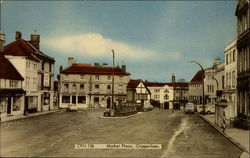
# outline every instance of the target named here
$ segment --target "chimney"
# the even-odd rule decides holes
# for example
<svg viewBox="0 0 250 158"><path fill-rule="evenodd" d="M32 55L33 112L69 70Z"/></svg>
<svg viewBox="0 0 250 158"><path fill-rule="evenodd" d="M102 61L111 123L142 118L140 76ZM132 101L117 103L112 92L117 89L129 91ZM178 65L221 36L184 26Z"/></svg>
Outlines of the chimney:
<svg viewBox="0 0 250 158"><path fill-rule="evenodd" d="M21 40L22 38L22 33L18 31L16 31L16 34L15 39L17 40Z"/></svg>
<svg viewBox="0 0 250 158"><path fill-rule="evenodd" d="M221 60L218 56L216 59L215 57L214 66L216 66L221 63Z"/></svg>
<svg viewBox="0 0 250 158"><path fill-rule="evenodd" d="M122 65L122 69L125 73L126 71L126 65Z"/></svg>
<svg viewBox="0 0 250 158"><path fill-rule="evenodd" d="M38 50L41 48L39 47L40 41L40 36L41 35L37 34L36 30L34 30L34 34L32 34L30 35L30 39L29 43L31 44Z"/></svg>
<svg viewBox="0 0 250 158"><path fill-rule="evenodd" d="M172 83L175 83L175 76L173 72L172 75Z"/></svg>
<svg viewBox="0 0 250 158"><path fill-rule="evenodd" d="M0 53L4 51L5 38L5 34L1 31L0 32Z"/></svg>
<svg viewBox="0 0 250 158"><path fill-rule="evenodd" d="M103 63L102 66L103 67L108 67L108 64L107 63Z"/></svg>
<svg viewBox="0 0 250 158"><path fill-rule="evenodd" d="M72 66L72 65L74 62L74 58L72 57L68 57L68 67Z"/></svg>
<svg viewBox="0 0 250 158"><path fill-rule="evenodd" d="M98 63L94 63L94 67L99 67L101 65Z"/></svg>

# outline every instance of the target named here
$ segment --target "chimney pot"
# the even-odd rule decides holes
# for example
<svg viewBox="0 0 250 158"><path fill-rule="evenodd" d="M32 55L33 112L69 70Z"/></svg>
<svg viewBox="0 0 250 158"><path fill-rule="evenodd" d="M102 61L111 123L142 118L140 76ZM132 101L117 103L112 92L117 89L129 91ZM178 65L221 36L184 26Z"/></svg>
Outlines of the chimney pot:
<svg viewBox="0 0 250 158"><path fill-rule="evenodd" d="M69 67L73 65L72 64L74 63L74 58L72 57L68 57L68 65Z"/></svg>

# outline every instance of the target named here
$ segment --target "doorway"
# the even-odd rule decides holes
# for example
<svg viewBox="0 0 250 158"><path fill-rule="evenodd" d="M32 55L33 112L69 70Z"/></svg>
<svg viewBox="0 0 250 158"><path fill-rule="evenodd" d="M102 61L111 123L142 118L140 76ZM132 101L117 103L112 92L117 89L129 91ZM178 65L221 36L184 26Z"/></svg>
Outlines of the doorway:
<svg viewBox="0 0 250 158"><path fill-rule="evenodd" d="M11 97L8 97L7 108L7 114L11 114Z"/></svg>
<svg viewBox="0 0 250 158"><path fill-rule="evenodd" d="M164 109L169 109L169 102L164 102Z"/></svg>
<svg viewBox="0 0 250 158"><path fill-rule="evenodd" d="M72 104L76 104L76 96L72 96Z"/></svg>

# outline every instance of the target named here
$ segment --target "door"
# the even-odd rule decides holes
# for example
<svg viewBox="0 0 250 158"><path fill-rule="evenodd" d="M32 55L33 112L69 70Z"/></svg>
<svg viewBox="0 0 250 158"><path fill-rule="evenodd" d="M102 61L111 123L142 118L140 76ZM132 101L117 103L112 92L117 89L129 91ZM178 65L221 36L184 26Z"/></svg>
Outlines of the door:
<svg viewBox="0 0 250 158"><path fill-rule="evenodd" d="M94 106L95 108L99 106L99 97L94 97Z"/></svg>
<svg viewBox="0 0 250 158"><path fill-rule="evenodd" d="M72 104L76 104L76 96L72 96Z"/></svg>
<svg viewBox="0 0 250 158"><path fill-rule="evenodd" d="M7 111L7 114L11 114L11 97L8 97Z"/></svg>
<svg viewBox="0 0 250 158"><path fill-rule="evenodd" d="M169 102L164 102L164 109L169 109Z"/></svg>
<svg viewBox="0 0 250 158"><path fill-rule="evenodd" d="M110 108L111 102L111 100L109 96L107 99L107 108Z"/></svg>

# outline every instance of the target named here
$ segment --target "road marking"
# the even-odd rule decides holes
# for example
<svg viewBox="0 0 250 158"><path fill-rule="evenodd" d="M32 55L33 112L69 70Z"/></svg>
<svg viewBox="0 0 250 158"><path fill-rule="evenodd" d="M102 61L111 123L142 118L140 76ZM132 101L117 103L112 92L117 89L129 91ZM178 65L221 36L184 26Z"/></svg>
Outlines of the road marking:
<svg viewBox="0 0 250 158"><path fill-rule="evenodd" d="M63 140L64 139L58 139L60 140L56 140L59 142Z"/></svg>
<svg viewBox="0 0 250 158"><path fill-rule="evenodd" d="M53 146L57 143L53 143L48 146Z"/></svg>
<svg viewBox="0 0 250 158"><path fill-rule="evenodd" d="M40 152L42 152L46 150L46 148L44 148L39 151Z"/></svg>
<svg viewBox="0 0 250 158"><path fill-rule="evenodd" d="M169 142L166 150L161 157L166 157L170 156L168 155L169 153L172 149L177 136L183 132L184 132L185 136L186 136L185 132L189 127L187 125L187 121L184 117L181 121L181 123L178 130L176 131L175 132L173 136L172 137Z"/></svg>

